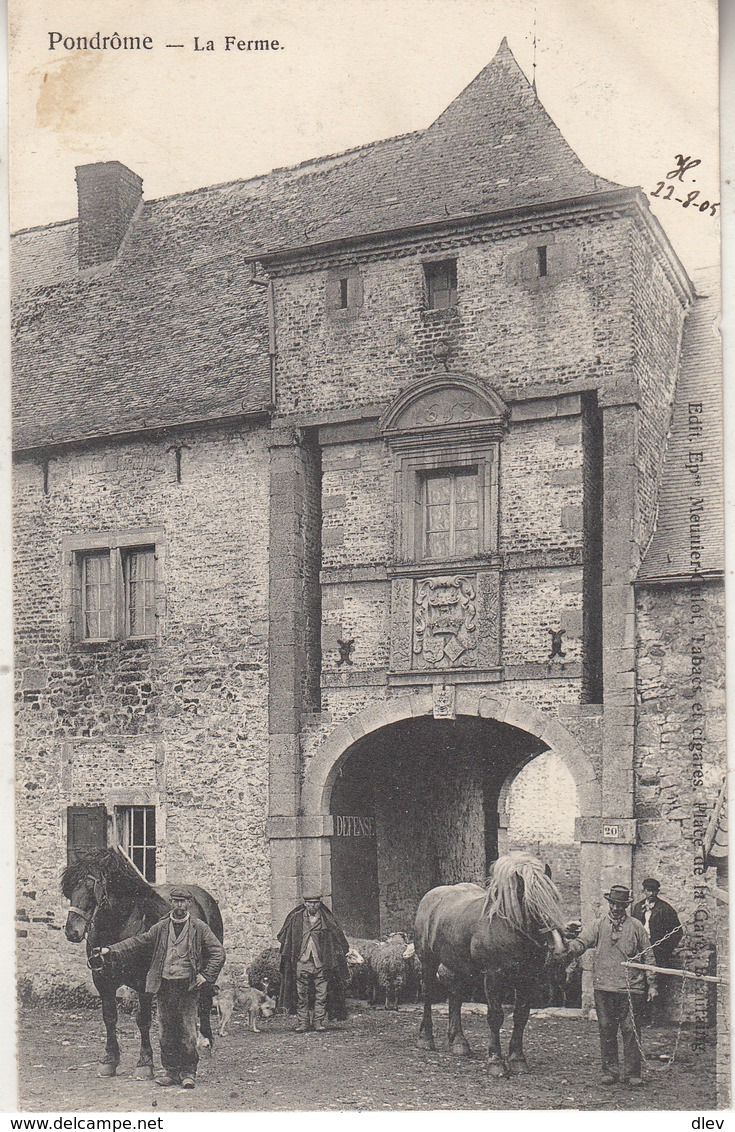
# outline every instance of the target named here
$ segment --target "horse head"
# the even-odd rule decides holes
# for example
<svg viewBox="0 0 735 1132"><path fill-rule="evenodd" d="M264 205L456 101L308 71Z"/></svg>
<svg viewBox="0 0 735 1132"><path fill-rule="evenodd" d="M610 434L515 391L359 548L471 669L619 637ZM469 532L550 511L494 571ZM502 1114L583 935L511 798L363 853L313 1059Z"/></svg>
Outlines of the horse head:
<svg viewBox="0 0 735 1132"><path fill-rule="evenodd" d="M70 942L79 943L89 934L99 911L105 907L108 902L107 882L103 876L85 871L65 895L71 900L65 925L65 936Z"/></svg>
<svg viewBox="0 0 735 1132"><path fill-rule="evenodd" d="M561 933L564 926L559 893L542 862L530 854L522 852L512 852L496 860L488 879L485 911L490 920L496 915L516 931L557 956L564 954L565 946Z"/></svg>

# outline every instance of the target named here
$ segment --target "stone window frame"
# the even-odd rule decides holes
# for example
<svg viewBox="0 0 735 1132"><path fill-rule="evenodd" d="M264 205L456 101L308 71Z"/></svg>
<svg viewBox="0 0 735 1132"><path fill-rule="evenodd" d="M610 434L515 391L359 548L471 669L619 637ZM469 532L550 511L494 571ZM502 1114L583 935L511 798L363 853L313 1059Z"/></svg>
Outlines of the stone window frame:
<svg viewBox="0 0 735 1132"><path fill-rule="evenodd" d="M422 260L424 295L424 310L444 312L457 310L458 302L458 260L456 256L444 257ZM448 289L449 300L444 306L436 306L433 301L435 292L434 277L438 269L448 268L453 280Z"/></svg>
<svg viewBox="0 0 735 1132"><path fill-rule="evenodd" d="M151 884L155 884L158 871L158 818L157 807L149 802L117 803L113 807L113 829L116 844L122 848ZM136 846L134 835L135 811L142 811L143 837L142 842ZM135 859L135 849L142 849L142 869ZM152 855L152 878L146 874L146 870ZM150 840L151 824L149 811L152 811L152 826L153 836Z"/></svg>
<svg viewBox="0 0 735 1132"><path fill-rule="evenodd" d="M65 639L83 647L92 647L113 642L152 643L159 641L162 635L165 604L165 572L166 544L162 528L142 528L64 536L62 540L62 594L64 614ZM153 634L133 635L128 632L127 594L124 573L125 552L144 548L153 550L155 566L154 593L154 616L155 628ZM109 636L92 638L84 636L83 607L81 588L84 557L107 552L110 558L111 621Z"/></svg>
<svg viewBox="0 0 735 1132"><path fill-rule="evenodd" d="M396 558L400 562L441 566L468 561L484 560L497 554L499 534L499 475L500 441L493 441L489 444L461 446L439 446L439 450L432 452L424 450L419 453L404 453L400 458L397 480ZM437 472L459 472L474 469L478 476L479 513L478 550L476 555L462 557L430 558L423 553L423 485L428 475Z"/></svg>
<svg viewBox="0 0 735 1132"><path fill-rule="evenodd" d="M362 310L364 295L363 282L361 273L357 265L346 265L341 267L333 268L327 273L325 285L326 295L326 310L329 320L336 323L342 323L350 321L358 317ZM347 302L343 304L345 289Z"/></svg>
<svg viewBox="0 0 735 1132"><path fill-rule="evenodd" d="M119 846L117 819L117 811L136 806L154 807L155 813L156 839L156 878L154 882L148 882L158 885L166 883L167 871L166 807L161 792L155 789L128 789L114 788L108 790L100 800L81 800L70 797L62 800L61 809L61 834L59 843L64 857L64 867L68 862L69 838L68 819L70 810L96 810L105 812L106 847Z"/></svg>
<svg viewBox="0 0 735 1132"><path fill-rule="evenodd" d="M509 280L531 291L542 291L553 288L566 279L577 269L578 255L574 246L569 240L558 239L555 233L548 231L527 238L521 247L510 253L506 262L506 274Z"/></svg>
<svg viewBox="0 0 735 1132"><path fill-rule="evenodd" d="M507 426L508 409L496 393L469 375L454 374L444 377L431 377L415 383L397 397L382 418L381 430L393 456L394 480L394 564L433 567L498 561L499 556L501 442ZM421 544L421 512L417 504L420 500L423 478L433 471L473 469L479 471L481 496L479 545L477 554L466 558L428 559L423 556ZM429 424L405 425L405 413L432 397L443 395L446 391L471 397L474 404L483 406L482 415L455 416L452 412L444 423L439 417Z"/></svg>

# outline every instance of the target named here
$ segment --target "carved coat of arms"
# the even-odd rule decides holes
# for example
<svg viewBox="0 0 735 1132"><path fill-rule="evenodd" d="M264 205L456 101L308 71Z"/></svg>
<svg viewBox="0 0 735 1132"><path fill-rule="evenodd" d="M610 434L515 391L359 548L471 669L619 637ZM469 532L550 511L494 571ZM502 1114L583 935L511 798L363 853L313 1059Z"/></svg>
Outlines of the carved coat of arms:
<svg viewBox="0 0 735 1132"><path fill-rule="evenodd" d="M474 579L466 576L455 575L423 579L415 584L413 650L429 666L445 666L466 665L471 663L471 654L477 647L477 629L476 589Z"/></svg>

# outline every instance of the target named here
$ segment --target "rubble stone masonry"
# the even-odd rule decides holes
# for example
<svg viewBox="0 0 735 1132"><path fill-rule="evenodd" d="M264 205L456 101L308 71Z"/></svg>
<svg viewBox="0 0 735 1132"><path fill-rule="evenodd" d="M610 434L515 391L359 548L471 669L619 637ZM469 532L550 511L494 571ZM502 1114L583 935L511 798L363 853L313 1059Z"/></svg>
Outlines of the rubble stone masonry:
<svg viewBox="0 0 735 1132"><path fill-rule="evenodd" d="M270 865L264 833L268 802L267 779L268 501L266 432L262 429L216 428L180 433L174 438L115 444L58 454L50 461L47 494L38 460L21 460L16 467L17 805L19 900L19 977L29 976L37 993L47 992L76 965L79 980L86 976L82 953L62 938L67 906L59 890L59 874L66 864L65 813L67 804L158 804L158 880L190 880L212 891L222 906L230 952L246 956L269 932ZM109 532L155 530L160 614L155 640L93 644L70 639L70 609L65 607L63 539ZM181 446L181 482L177 482L174 444Z"/></svg>

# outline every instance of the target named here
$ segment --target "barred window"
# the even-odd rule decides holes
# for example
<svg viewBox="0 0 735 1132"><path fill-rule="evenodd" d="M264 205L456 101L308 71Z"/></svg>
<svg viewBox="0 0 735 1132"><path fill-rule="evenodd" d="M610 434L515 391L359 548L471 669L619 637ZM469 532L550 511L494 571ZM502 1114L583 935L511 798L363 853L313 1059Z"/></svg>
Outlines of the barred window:
<svg viewBox="0 0 735 1132"><path fill-rule="evenodd" d="M156 806L143 805L115 806L116 841L148 881L153 884L156 880Z"/></svg>

